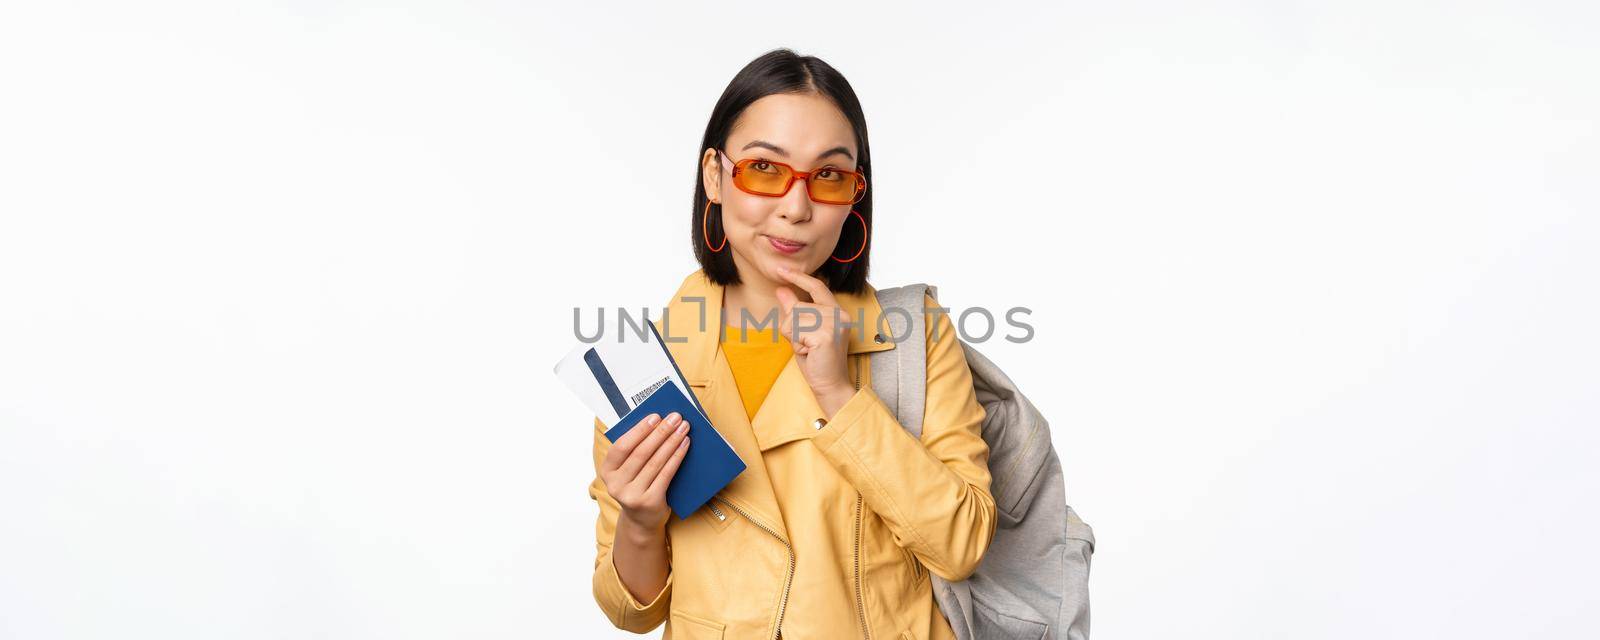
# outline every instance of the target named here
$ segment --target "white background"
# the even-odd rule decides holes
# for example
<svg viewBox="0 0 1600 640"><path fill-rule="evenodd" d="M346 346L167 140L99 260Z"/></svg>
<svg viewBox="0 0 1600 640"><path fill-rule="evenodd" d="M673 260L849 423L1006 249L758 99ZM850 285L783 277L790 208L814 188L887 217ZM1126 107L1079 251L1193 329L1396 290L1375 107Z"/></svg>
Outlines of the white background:
<svg viewBox="0 0 1600 640"><path fill-rule="evenodd" d="M1600 260L1598 13L1592 2L1080 2L1054 6L741 3L605 5L458 2L8 3L0 12L0 638L465 638L616 637L589 593L594 554L590 419L550 372L574 340L571 308L660 307L694 266L687 236L699 141L714 101L740 66L776 45L823 57L849 77L867 110L875 163L874 285L934 282L949 306L1031 307L1034 342L982 344L1051 418L1073 504L1096 529L1093 629L1097 638L1595 638L1600 432Z"/></svg>

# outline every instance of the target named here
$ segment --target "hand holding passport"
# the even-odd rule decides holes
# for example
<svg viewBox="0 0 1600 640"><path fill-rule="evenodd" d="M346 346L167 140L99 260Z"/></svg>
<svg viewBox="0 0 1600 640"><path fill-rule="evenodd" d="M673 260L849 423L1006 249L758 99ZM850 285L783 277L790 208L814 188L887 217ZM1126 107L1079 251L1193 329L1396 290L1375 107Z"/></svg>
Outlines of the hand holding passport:
<svg viewBox="0 0 1600 640"><path fill-rule="evenodd" d="M745 463L709 421L653 325L645 322L649 333L641 335L622 334L618 339L604 339L592 345L579 344L555 368L555 373L596 415L607 428L606 437L614 443L652 413L662 418L676 411L688 425L689 448L667 487L667 502L680 519L687 518L745 469Z"/></svg>

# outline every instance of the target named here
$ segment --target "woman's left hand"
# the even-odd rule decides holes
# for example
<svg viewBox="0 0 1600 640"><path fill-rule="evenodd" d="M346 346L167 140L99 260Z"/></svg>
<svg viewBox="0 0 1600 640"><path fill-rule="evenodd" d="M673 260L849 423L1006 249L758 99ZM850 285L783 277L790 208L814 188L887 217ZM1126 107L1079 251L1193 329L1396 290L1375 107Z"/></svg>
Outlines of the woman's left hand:
<svg viewBox="0 0 1600 640"><path fill-rule="evenodd" d="M848 323L851 319L840 306L824 282L810 275L780 266L779 274L796 286L810 293L813 302L802 302L793 290L780 285L776 291L781 308L779 330L791 343L800 368L809 386L830 417L854 392L847 370Z"/></svg>

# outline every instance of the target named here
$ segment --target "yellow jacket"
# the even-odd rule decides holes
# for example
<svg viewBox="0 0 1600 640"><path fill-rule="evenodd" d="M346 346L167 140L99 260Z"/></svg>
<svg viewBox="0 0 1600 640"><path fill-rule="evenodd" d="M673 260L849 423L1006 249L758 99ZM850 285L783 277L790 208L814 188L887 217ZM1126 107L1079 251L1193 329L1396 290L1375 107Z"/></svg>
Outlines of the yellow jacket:
<svg viewBox="0 0 1600 640"><path fill-rule="evenodd" d="M828 421L792 357L752 420L748 418L720 346L723 289L698 270L687 276L655 324L708 417L745 463L747 468L712 500L685 520L669 515L667 527L670 567L666 585L650 603L640 602L622 585L610 553L620 506L605 489L598 470L611 443L596 419L593 452L596 474L588 493L599 505L593 595L615 627L644 634L666 621L665 639L788 638L795 640L954 638L933 597L928 572L956 582L977 568L995 532L996 513L981 426L984 416L951 321L946 314L929 315L924 342L898 345L885 334L878 341L880 309L871 286L862 294L834 293L853 326L849 340L849 373L859 382L856 394ZM872 390L868 353L915 345L927 348L927 387L924 428L920 442L906 431Z"/></svg>

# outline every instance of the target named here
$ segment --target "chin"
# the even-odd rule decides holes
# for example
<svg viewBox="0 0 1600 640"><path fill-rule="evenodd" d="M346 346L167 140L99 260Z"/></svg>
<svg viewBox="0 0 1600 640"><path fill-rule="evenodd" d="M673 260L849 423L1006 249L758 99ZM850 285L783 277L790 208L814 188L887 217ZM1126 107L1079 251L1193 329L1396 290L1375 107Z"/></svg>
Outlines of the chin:
<svg viewBox="0 0 1600 640"><path fill-rule="evenodd" d="M802 256L797 255L790 257L773 256L767 263L767 270L776 278L782 280L777 271L781 267L787 267L804 272L809 274L812 269L808 266L809 262Z"/></svg>

